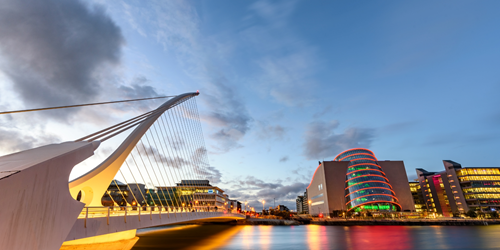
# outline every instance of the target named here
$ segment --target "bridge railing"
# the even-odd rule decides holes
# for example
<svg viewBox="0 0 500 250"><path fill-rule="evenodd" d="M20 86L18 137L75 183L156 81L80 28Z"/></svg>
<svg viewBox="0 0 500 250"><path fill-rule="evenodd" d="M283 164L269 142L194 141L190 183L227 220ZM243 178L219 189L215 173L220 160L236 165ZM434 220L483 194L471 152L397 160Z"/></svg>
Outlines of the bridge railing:
<svg viewBox="0 0 500 250"><path fill-rule="evenodd" d="M221 210L217 211L216 209L212 208L191 208L173 207L149 206L116 206L112 207L85 207L79 215L79 219L85 219L85 228L86 226L87 219L94 218L107 218L107 222L109 226L109 217L123 217L126 222L127 216L135 216L148 215L159 214L161 219L162 214L169 216L170 215L183 215L197 214L201 213L206 215L211 214L215 215L215 213L227 213L227 211Z"/></svg>

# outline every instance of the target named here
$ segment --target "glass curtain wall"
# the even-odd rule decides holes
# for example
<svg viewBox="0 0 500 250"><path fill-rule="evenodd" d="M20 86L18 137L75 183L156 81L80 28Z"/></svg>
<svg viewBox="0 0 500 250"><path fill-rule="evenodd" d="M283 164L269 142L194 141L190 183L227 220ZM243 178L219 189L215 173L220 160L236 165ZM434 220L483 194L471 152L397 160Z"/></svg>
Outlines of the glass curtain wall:
<svg viewBox="0 0 500 250"><path fill-rule="evenodd" d="M401 207L390 184L372 151L366 149L359 148L348 150L340 153L333 161L349 161L346 177L345 200L348 211L352 210L358 212L366 210L371 211L400 211Z"/></svg>

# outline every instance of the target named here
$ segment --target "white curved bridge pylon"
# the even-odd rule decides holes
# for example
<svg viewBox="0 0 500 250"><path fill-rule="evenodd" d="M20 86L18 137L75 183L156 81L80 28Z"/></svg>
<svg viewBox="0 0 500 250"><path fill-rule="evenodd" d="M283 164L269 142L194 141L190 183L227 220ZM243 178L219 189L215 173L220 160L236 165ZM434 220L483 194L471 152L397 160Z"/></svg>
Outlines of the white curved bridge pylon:
<svg viewBox="0 0 500 250"><path fill-rule="evenodd" d="M70 182L69 185L71 196L76 199L79 192L82 192L81 201L87 205L85 206L102 206L101 202L101 198L109 187L109 185L137 143L156 120L166 111L176 105L192 97L199 95L199 92L187 93L179 95L171 99L166 102L153 112L148 115L140 124L106 160L86 174Z"/></svg>

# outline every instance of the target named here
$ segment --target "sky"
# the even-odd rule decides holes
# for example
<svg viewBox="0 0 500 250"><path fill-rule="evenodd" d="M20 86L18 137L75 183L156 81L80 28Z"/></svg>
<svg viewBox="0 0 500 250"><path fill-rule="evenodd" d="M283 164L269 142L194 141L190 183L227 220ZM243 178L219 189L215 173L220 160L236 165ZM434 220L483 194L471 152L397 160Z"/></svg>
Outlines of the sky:
<svg viewBox="0 0 500 250"><path fill-rule="evenodd" d="M230 197L259 208L261 202L283 204L295 210L295 197L305 192L319 161L331 160L342 151L363 146L373 151L379 160L403 160L410 180L416 178L415 167L437 172L443 169L442 160L453 160L467 167L500 167L498 156L500 148L500 28L499 1L223 1L199 1L47 0L42 2L25 0L0 0L0 111L178 94L200 90L198 104L210 162L217 176L211 183L224 189ZM2 155L52 143L73 140L157 107L160 101L23 114L0 116L0 151ZM96 158L74 169L72 177L85 173L112 151L114 143L100 146Z"/></svg>

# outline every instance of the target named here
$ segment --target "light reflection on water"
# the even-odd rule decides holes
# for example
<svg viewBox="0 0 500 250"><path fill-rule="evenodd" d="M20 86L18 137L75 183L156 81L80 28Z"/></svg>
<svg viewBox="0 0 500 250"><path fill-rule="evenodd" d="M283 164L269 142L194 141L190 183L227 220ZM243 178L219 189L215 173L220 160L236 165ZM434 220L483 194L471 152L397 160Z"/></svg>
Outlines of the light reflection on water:
<svg viewBox="0 0 500 250"><path fill-rule="evenodd" d="M201 225L197 226L177 227L174 230L169 230L173 227L166 227L162 230L139 234L140 239L132 250L171 249L225 249L229 250L238 249L263 249L267 250L280 249L309 249L313 250L330 249L381 249L385 250L398 249L500 249L500 225L490 226L464 226L460 227L450 226L353 226L349 227L309 225L297 226L244 226L222 225Z"/></svg>

